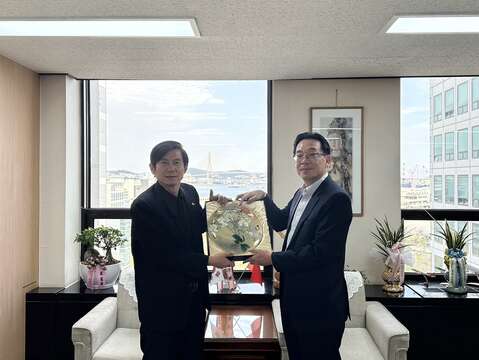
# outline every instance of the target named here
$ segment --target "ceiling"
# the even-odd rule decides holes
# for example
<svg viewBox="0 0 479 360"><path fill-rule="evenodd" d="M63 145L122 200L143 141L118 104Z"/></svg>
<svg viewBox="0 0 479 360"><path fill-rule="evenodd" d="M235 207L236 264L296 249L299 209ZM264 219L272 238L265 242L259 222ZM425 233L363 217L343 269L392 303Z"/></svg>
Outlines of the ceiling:
<svg viewBox="0 0 479 360"><path fill-rule="evenodd" d="M405 76L479 75L479 34L431 35L393 35L384 33L384 27L395 14L479 14L479 1L355 0L230 0L216 1L198 0L174 1L145 0L73 1L44 0L40 1L1 0L0 18L55 17L195 17L202 37L188 39L106 38L22 38L6 37L0 38L0 54L40 73L67 73L77 78L118 79L285 79Z"/></svg>

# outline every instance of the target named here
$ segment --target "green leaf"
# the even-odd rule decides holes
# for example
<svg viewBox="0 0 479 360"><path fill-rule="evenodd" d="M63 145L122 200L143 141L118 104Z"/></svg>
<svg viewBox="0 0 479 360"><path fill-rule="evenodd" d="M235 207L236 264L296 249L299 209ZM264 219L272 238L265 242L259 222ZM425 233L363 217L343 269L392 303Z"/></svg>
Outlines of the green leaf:
<svg viewBox="0 0 479 360"><path fill-rule="evenodd" d="M244 241L244 240L241 236L237 234L233 234L232 236L234 239L235 243L243 243Z"/></svg>

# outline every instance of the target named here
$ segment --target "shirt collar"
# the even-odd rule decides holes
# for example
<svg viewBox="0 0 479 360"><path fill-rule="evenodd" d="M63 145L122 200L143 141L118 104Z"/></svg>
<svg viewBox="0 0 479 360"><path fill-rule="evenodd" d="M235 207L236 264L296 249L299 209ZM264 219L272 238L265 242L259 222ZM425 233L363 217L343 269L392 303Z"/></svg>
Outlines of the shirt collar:
<svg viewBox="0 0 479 360"><path fill-rule="evenodd" d="M308 186L304 186L303 184L302 191L302 196L311 196L317 189L326 178L328 176L328 172L326 172L321 178L315 181L315 182Z"/></svg>

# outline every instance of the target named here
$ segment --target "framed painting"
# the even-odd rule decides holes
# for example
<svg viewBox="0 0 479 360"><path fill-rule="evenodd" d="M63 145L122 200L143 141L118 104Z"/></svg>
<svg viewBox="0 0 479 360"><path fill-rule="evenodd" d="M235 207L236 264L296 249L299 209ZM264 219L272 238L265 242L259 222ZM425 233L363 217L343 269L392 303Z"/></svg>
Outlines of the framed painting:
<svg viewBox="0 0 479 360"><path fill-rule="evenodd" d="M331 148L331 166L329 173L332 179L339 185L350 195L352 202L353 216L362 216L363 208L363 192L362 188L363 172L363 107L324 107L320 108L314 107L311 110L311 131L319 133L327 139Z"/></svg>

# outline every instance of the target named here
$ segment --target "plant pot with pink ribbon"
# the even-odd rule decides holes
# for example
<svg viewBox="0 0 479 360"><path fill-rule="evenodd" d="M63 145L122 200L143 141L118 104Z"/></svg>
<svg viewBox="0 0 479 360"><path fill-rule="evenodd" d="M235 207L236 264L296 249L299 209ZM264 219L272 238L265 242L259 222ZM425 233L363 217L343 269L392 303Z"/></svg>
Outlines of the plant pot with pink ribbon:
<svg viewBox="0 0 479 360"><path fill-rule="evenodd" d="M118 280L121 270L120 261L113 258L112 254L112 250L123 244L127 241L120 230L111 227L101 226L94 228L89 228L85 229L75 237L75 241L80 243L87 248L82 260L79 265L79 272L80 276L88 289L104 289L112 287ZM97 249L103 250L104 255L101 255Z"/></svg>

